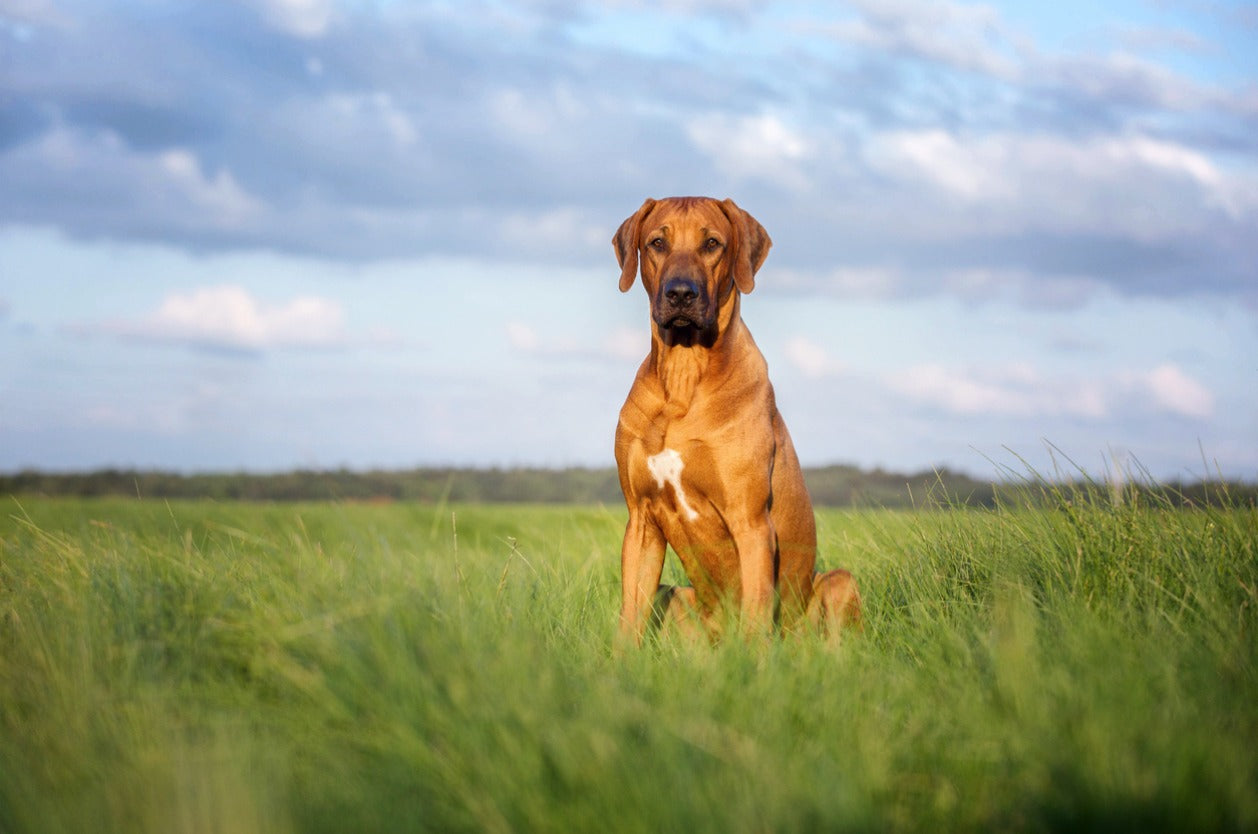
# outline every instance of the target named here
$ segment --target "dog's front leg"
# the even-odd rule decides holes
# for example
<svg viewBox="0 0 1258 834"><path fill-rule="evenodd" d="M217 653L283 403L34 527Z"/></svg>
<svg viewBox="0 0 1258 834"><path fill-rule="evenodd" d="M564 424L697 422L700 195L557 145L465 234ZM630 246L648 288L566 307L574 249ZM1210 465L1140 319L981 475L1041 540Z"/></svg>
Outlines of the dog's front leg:
<svg viewBox="0 0 1258 834"><path fill-rule="evenodd" d="M622 575L622 600L618 641L621 648L641 644L650 619L651 612L662 574L666 550L666 539L661 531L641 508L632 508L622 547L621 571Z"/></svg>
<svg viewBox="0 0 1258 834"><path fill-rule="evenodd" d="M766 516L744 522L731 531L738 553L741 585L740 612L743 630L747 635L768 634L773 629L777 564L776 555L776 536L772 525Z"/></svg>

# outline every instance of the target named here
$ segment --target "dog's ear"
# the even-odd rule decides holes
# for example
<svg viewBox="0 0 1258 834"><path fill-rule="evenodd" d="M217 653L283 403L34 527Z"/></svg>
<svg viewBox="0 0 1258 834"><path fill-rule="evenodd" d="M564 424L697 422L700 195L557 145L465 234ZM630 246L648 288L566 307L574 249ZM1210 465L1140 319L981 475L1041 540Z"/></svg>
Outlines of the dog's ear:
<svg viewBox="0 0 1258 834"><path fill-rule="evenodd" d="M648 198L637 211L622 223L612 240L618 263L622 269L619 285L621 292L627 292L633 284L637 276L639 264L639 240L641 223L657 201Z"/></svg>
<svg viewBox="0 0 1258 834"><path fill-rule="evenodd" d="M735 285L741 293L749 293L754 289L755 283L754 276L767 257L772 241L765 229L754 217L736 205L732 199L725 199L720 206L731 224L733 235L731 250L732 268Z"/></svg>

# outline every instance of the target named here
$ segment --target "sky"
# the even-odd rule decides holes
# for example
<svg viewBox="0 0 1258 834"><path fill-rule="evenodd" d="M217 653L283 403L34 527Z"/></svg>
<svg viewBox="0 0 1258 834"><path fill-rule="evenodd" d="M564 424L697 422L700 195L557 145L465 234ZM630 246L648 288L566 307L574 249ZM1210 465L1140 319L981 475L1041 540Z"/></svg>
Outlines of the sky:
<svg viewBox="0 0 1258 834"><path fill-rule="evenodd" d="M1258 479L1258 4L1204 0L1027 3L707 0L459 0L409 3L362 0L0 0L0 471L150 467L183 472L427 466L610 466L616 416L650 341L646 298L640 284L622 296L610 237L647 196L731 197L764 225L775 243L742 312L768 362L779 405L805 466L844 463L908 472L945 467L985 477L1032 472Z"/></svg>

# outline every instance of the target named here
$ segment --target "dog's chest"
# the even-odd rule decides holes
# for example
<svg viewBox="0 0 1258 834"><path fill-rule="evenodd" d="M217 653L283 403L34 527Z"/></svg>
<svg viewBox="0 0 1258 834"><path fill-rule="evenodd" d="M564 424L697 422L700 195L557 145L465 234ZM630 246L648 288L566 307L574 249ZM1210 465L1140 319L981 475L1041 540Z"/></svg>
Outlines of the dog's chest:
<svg viewBox="0 0 1258 834"><path fill-rule="evenodd" d="M701 514L690 500L683 479L685 463L680 453L669 447L662 451L645 459L645 466L653 482L655 496L660 500L670 502L672 510L688 521L696 521Z"/></svg>
<svg viewBox="0 0 1258 834"><path fill-rule="evenodd" d="M661 522L671 521L688 528L720 520L720 514L714 508L711 490L711 455L702 441L668 432L662 447L636 441L628 459L631 501L638 503L645 502Z"/></svg>
<svg viewBox="0 0 1258 834"><path fill-rule="evenodd" d="M724 378L707 375L708 361L688 362L689 352L654 367L638 378L621 412L618 433L618 462L628 481L630 502L647 502L658 519L674 522L694 532L721 521L720 504L721 488L717 458L740 454L741 450L726 443L730 426L739 424L746 403L743 398L728 399L723 388Z"/></svg>

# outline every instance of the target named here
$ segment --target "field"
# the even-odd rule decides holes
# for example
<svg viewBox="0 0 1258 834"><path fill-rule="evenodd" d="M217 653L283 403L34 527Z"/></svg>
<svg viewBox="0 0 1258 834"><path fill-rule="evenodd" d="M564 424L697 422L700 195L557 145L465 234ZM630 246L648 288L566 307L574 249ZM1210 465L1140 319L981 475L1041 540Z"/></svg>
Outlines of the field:
<svg viewBox="0 0 1258 834"><path fill-rule="evenodd" d="M998 510L826 511L819 513L823 566L848 566L863 585L867 626L834 649L815 639L695 646L666 639L621 657L612 651L623 513L620 507L220 503L10 498L0 521L0 832L248 832L556 831L641 832L1258 830L1258 511L1241 508L1178 510L1136 496L1122 502L1100 491Z"/></svg>

